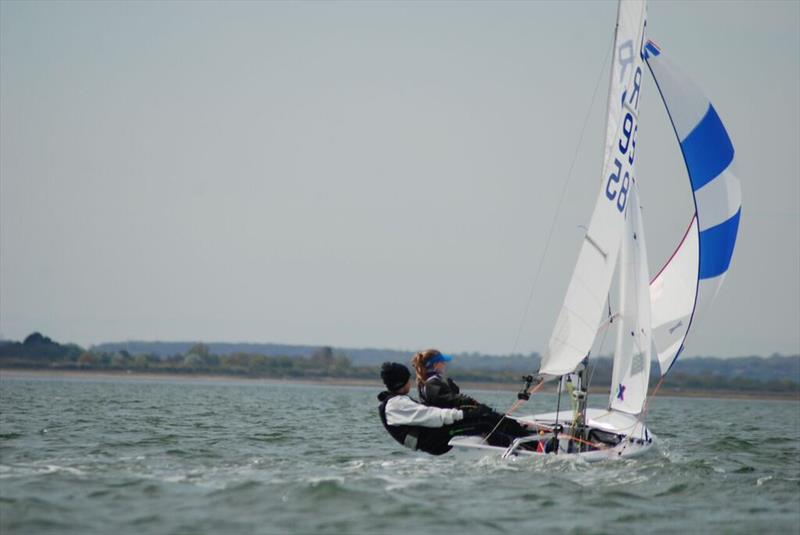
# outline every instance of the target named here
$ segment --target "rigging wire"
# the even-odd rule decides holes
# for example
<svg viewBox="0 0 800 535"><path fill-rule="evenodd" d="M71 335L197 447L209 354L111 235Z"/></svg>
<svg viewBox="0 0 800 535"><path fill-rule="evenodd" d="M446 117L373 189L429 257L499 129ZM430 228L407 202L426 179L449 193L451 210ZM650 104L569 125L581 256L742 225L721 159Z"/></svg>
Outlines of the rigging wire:
<svg viewBox="0 0 800 535"><path fill-rule="evenodd" d="M611 54L616 36L616 28L615 28L600 71L598 75L587 112L585 116L578 142L561 191L554 215L551 221L544 247L541 254L521 320L517 330L513 346L510 354L512 355L516 352L521 334L524 327L535 292L545 259L551 243L553 234L572 176L573 171L591 114L594 107L598 90ZM500 426L505 418L509 416L525 401L519 398L502 416L492 430L484 437L483 442L487 441ZM540 390L545 382L543 378L538 384L531 388L526 389L526 394L532 394Z"/></svg>
<svg viewBox="0 0 800 535"><path fill-rule="evenodd" d="M625 442L619 454L623 452L631 442L631 437L640 423L644 425L650 401L654 398L660 389L665 379L666 375L662 375L652 392L645 400L640 421L633 425L631 430L624 440Z"/></svg>
<svg viewBox="0 0 800 535"><path fill-rule="evenodd" d="M598 89L612 49L616 32L614 32L595 85L590 104L585 117L579 138L572 161L569 167L566 179L562 187L559 200L556 206L556 210L551 221L544 248L541 254L521 320L516 335L511 353L512 355L516 352L521 334L524 327L533 297L534 296L545 258L549 249L557 220L567 192L574 168L591 114L594 107Z"/></svg>
<svg viewBox="0 0 800 535"><path fill-rule="evenodd" d="M643 426L646 418L649 401L656 395L662 384L665 376L662 375L650 396L647 396L647 384L645 388L645 397L644 401L638 422L634 424L625 439L625 443L620 451L620 455L627 447L631 442L632 437L639 425ZM634 286L634 298L638 301L640 296L639 293L641 283L638 270L633 270ZM644 353L637 337L633 339L637 349L640 353ZM636 190L636 199L638 205L638 186ZM636 181L634 180L632 185L636 186ZM649 385L649 373L648 373L647 381ZM636 240L636 233L634 232L633 236ZM639 203L639 210L641 210L641 206ZM635 329L639 330L638 325Z"/></svg>
<svg viewBox="0 0 800 535"><path fill-rule="evenodd" d="M557 455L559 446L558 436L560 407L562 391L562 389L564 382L564 375L559 380L557 403L555 422L553 429L553 449L554 455Z"/></svg>
<svg viewBox="0 0 800 535"><path fill-rule="evenodd" d="M482 443L486 443L493 434L500 426L505 418L509 416L520 406L524 403L524 399L518 399L501 417L491 431L483 438ZM525 393L529 395L535 393L541 389L545 383L544 380L542 380L534 386L526 389Z"/></svg>
<svg viewBox="0 0 800 535"><path fill-rule="evenodd" d="M609 303L609 315L606 321L602 327L603 336L599 345L597 353L598 357L602 353L609 330L615 319L616 319L620 316L617 314L611 314L610 299L610 292L608 297ZM596 363L592 368L591 376L589 378L589 382L587 382L587 390L593 376L597 366L596 367Z"/></svg>
<svg viewBox="0 0 800 535"><path fill-rule="evenodd" d="M608 332L608 329L619 316L618 314L612 314L611 305L611 296L609 292L608 297L608 316L602 327L604 334L597 352L598 356L601 353L605 343L606 336ZM591 368L586 385L587 393L597 367L595 363Z"/></svg>

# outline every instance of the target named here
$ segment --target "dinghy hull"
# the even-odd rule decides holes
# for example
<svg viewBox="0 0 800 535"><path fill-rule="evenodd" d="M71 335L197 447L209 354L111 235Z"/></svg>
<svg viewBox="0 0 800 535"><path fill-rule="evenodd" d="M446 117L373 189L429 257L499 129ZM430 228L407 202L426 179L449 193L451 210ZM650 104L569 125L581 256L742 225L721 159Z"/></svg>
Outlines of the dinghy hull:
<svg viewBox="0 0 800 535"><path fill-rule="evenodd" d="M479 436L457 436L450 440L450 445L460 454L470 454L481 457L488 456L498 456L508 460L554 457L592 462L636 457L644 454L654 446L656 439L639 419L632 415L613 410L587 409L587 425L584 431L584 438L578 438L570 434L570 423L573 417L573 412L565 411L533 415L514 418L522 424L540 430L538 435L533 435L527 439L518 440L507 448L490 446ZM554 441L552 429L559 424L563 426Z"/></svg>

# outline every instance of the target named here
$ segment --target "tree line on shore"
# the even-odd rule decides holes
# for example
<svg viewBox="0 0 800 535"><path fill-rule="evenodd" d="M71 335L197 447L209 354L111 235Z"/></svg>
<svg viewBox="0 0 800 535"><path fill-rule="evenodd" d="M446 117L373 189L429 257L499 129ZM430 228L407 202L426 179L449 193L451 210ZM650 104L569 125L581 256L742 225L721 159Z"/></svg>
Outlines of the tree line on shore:
<svg viewBox="0 0 800 535"><path fill-rule="evenodd" d="M359 377L358 369L352 367L350 360L345 355L336 353L329 347L319 347L309 358L281 355L273 356L255 353L238 352L222 355L212 353L208 345L201 343L194 344L186 352L163 356L151 352L132 354L126 350L108 351L87 350L73 344L60 344L39 333L33 333L22 342L13 342L0 345L0 365L9 368L42 368L68 370L125 370L145 372L186 373L208 373L271 377L325 377L332 376Z"/></svg>
<svg viewBox="0 0 800 535"><path fill-rule="evenodd" d="M74 344L60 344L37 332L30 335L22 342L0 342L0 368L40 368L64 370L96 370L162 373L208 374L278 378L326 378L377 379L379 371L376 365L354 366L349 356L328 346L318 347L307 356L285 355L269 355L251 352L213 353L208 344L196 343L183 352L166 355L149 352L130 353L125 349L110 351L93 348L85 349ZM689 359L695 362L684 370L674 370L665 380L664 387L698 390L733 390L747 392L769 392L800 395L800 356L787 357L773 356L768 359L750 357L741 369L747 370L760 364L784 369L786 373L778 378L762 379L749 372L731 376L719 373L718 359ZM461 368L456 360L450 370L460 381L511 383L520 382L520 371L516 369L489 369ZM592 360L592 383L596 386L607 386L611 380L612 362L610 358L602 357ZM530 372L538 368L538 358L532 358ZM654 365L652 372L654 377L658 372Z"/></svg>

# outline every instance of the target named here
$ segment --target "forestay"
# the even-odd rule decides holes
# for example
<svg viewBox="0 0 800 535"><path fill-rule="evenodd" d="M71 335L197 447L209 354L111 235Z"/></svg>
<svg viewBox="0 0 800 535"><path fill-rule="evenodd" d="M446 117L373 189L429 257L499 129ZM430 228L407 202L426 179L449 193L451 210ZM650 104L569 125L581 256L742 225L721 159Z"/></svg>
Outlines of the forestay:
<svg viewBox="0 0 800 535"><path fill-rule="evenodd" d="M625 211L634 174L633 169L643 63L642 48L646 14L645 5L642 0L619 2L609 96L604 159L600 191L560 313L540 368L540 374L556 376L571 372L590 351L600 323L616 263L624 224Z"/></svg>
<svg viewBox="0 0 800 535"><path fill-rule="evenodd" d="M620 318L614 357L610 398L610 408L636 415L642 412L647 394L649 378L651 353L651 318L648 265L642 216L637 184L634 179L631 187L627 210L624 235L622 239L619 262L619 288Z"/></svg>
<svg viewBox="0 0 800 535"><path fill-rule="evenodd" d="M714 107L695 84L666 60L660 48L649 40L645 48L646 60L668 112L686 164L695 202L695 214L684 237L675 252L650 285L652 313L653 337L662 375L666 374L683 349L690 328L707 310L716 296L730 264L737 236L741 206L741 193L739 180L733 173L734 147Z"/></svg>

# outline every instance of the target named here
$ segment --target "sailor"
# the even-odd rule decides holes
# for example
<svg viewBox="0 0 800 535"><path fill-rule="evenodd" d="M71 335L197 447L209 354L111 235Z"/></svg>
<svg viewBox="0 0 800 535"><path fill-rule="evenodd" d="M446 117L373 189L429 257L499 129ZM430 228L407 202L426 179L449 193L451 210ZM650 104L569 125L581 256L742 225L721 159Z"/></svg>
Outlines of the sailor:
<svg viewBox="0 0 800 535"><path fill-rule="evenodd" d="M423 402L429 405L446 408L476 407L483 405L471 397L460 393L460 389L452 379L444 379L445 363L451 361L453 357L443 354L434 348L416 353L412 359L412 365L416 372L417 386L420 397Z"/></svg>
<svg viewBox="0 0 800 535"><path fill-rule="evenodd" d="M419 403L408 396L411 388L411 374L407 367L401 364L385 362L382 367L381 377L388 390L378 394L380 419L385 428L396 441L411 449L420 450L435 455L444 454L451 449L449 442L454 435L473 435L486 437L486 442L491 446L508 447L514 438L530 434L513 420L504 420L504 422L513 422L518 433L509 433L505 425L497 426L500 417L485 405L481 405L459 409L428 406Z"/></svg>
<svg viewBox="0 0 800 535"><path fill-rule="evenodd" d="M401 364L387 362L382 365L381 377L388 390L378 394L380 416L383 426L396 441L405 446L415 450L420 450L435 455L444 454L452 448L448 443L451 437L458 434L479 434L488 432L487 424L478 421L483 414L483 410L476 408L462 409L432 407L420 404L408 396L411 388L411 374L407 367Z"/></svg>
<svg viewBox="0 0 800 535"><path fill-rule="evenodd" d="M507 418L471 397L461 393L457 384L450 378L445 379L444 375L446 367L446 363L452 361L452 357L444 354L435 349L429 349L415 354L411 361L416 372L417 386L421 401L427 405L445 408L453 408L473 410L481 412L481 419L491 424L495 433L504 434L512 438L524 436L531 433L513 419Z"/></svg>

